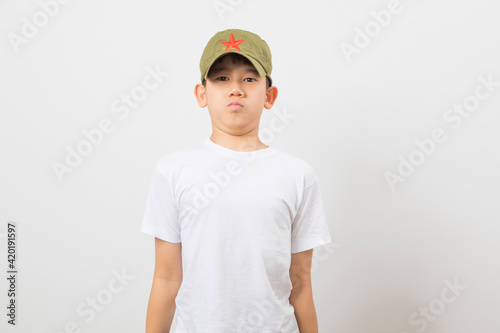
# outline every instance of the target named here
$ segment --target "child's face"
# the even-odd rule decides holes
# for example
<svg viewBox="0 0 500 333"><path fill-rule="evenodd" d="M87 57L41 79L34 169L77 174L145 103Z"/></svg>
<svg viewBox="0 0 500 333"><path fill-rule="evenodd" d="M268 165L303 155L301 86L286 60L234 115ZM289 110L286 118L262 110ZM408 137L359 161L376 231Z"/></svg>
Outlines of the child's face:
<svg viewBox="0 0 500 333"><path fill-rule="evenodd" d="M232 62L231 58L227 56L223 58L221 63L214 63L213 67L210 74L207 78L205 88L201 84L197 84L195 93L200 107L208 106L213 125L225 132L232 135L241 135L256 129L259 125L261 115L263 108L270 109L274 103L277 96L277 87L270 87L266 92L266 77L260 77L253 66L240 63L236 64Z"/></svg>

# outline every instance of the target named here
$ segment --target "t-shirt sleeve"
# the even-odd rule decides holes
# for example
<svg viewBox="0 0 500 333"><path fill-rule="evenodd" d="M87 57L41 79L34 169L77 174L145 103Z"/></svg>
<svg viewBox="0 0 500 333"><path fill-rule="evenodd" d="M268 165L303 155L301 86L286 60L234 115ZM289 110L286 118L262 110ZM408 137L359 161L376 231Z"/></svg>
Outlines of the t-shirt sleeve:
<svg viewBox="0 0 500 333"><path fill-rule="evenodd" d="M177 243L181 242L179 220L178 215L178 209L174 199L172 186L162 172L159 163L157 163L152 179L150 183L149 192L142 221L140 228L141 232L154 236L168 242Z"/></svg>
<svg viewBox="0 0 500 333"><path fill-rule="evenodd" d="M330 233L328 227L322 199L321 190L316 176L314 182L304 189L301 202L296 215L292 223L291 253L295 253L305 251L332 242Z"/></svg>

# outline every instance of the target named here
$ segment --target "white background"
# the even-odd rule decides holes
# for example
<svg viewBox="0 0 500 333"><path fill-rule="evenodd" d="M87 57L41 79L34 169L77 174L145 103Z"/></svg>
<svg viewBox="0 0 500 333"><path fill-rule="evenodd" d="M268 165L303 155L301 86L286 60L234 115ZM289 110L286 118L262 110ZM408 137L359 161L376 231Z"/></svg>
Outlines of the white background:
<svg viewBox="0 0 500 333"><path fill-rule="evenodd" d="M281 130L260 139L267 144L302 158L314 167L319 177L334 246L316 248L313 276L315 304L321 333L414 333L491 333L500 331L500 267L499 157L500 86L496 86L456 128L442 118L454 104L473 101L480 76L500 82L500 2L492 0L402 1L386 26L377 25L371 11L387 10L389 1L146 1L71 0L44 23L39 1L0 1L0 220L1 276L6 276L6 237L8 220L18 224L17 327L7 325L7 279L0 282L1 332L65 332L65 325L73 321L82 332L143 332L154 265L154 238L138 232L156 160L170 152L211 136L209 110L198 108L193 91L199 80L199 59L208 39L218 31L233 27L253 31L267 41L273 53L273 79L280 92L274 108L263 112L261 129L270 127L270 119L283 112L296 116ZM65 163L68 146L74 149L85 138L81 131L95 129L103 118L110 118L115 128L69 173L58 180L52 163ZM170 74L124 119L112 111L112 103L141 84L149 66ZM402 159L411 158L421 163L391 189L384 175L388 172L397 174ZM438 127L447 135L428 156L419 152L415 140L427 140ZM34 15L40 20L38 32L16 47L11 41L13 34L21 37L25 18L33 23ZM340 45L360 43L359 30L371 27L370 43L347 58ZM132 278L115 295L106 290L114 272L124 272ZM113 295L90 320L88 299ZM445 281L467 287L454 295ZM216 10L221 4L229 6L224 13ZM88 311L83 317L76 312L79 307ZM428 320L418 310L429 309Z"/></svg>

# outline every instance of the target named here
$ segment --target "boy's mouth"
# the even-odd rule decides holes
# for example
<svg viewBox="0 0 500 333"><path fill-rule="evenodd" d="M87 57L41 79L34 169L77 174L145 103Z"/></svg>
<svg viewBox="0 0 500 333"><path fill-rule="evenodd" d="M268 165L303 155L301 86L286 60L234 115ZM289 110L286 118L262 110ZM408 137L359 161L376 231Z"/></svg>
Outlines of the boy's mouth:
<svg viewBox="0 0 500 333"><path fill-rule="evenodd" d="M227 106L234 110L238 110L242 108L242 104L238 102L232 102Z"/></svg>

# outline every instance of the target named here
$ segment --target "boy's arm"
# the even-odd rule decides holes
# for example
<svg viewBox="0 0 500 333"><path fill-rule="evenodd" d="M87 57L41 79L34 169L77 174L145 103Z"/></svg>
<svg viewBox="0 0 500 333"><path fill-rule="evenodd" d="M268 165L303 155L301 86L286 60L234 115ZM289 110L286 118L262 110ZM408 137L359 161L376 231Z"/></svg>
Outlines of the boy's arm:
<svg viewBox="0 0 500 333"><path fill-rule="evenodd" d="M146 327L146 333L169 333L175 311L175 298L181 285L183 277L182 274L182 243L173 243L167 242L155 237L155 268L152 286L147 310Z"/></svg>
<svg viewBox="0 0 500 333"><path fill-rule="evenodd" d="M313 249L305 251L291 254L290 278L293 286L289 299L290 303L295 308L295 315L299 328L300 333L318 333L318 328L317 317L313 300L311 276L311 268Z"/></svg>

